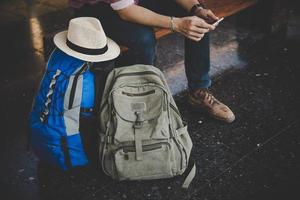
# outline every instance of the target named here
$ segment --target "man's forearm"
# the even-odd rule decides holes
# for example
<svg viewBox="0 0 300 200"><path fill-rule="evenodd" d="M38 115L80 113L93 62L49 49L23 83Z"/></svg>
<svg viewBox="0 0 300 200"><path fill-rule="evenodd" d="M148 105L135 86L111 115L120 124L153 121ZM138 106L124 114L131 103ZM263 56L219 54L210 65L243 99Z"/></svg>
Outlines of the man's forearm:
<svg viewBox="0 0 300 200"><path fill-rule="evenodd" d="M166 28L170 28L170 17L158 14L146 8L136 5L132 5L130 6L125 8L117 11L117 12L122 19L126 21L154 27Z"/></svg>
<svg viewBox="0 0 300 200"><path fill-rule="evenodd" d="M199 17L193 16L178 18L174 17L173 19L169 16L161 15L141 6L133 4L133 5L127 7L116 11L123 20L126 21L143 25L154 27L166 28L170 28L175 31L179 33L192 40L197 41L201 40L205 33L209 31L214 29L215 27L211 25L206 23L204 20ZM189 4L181 0L183 2L182 6L184 6L188 9L194 5L192 0L189 1ZM197 2L199 1L194 1Z"/></svg>

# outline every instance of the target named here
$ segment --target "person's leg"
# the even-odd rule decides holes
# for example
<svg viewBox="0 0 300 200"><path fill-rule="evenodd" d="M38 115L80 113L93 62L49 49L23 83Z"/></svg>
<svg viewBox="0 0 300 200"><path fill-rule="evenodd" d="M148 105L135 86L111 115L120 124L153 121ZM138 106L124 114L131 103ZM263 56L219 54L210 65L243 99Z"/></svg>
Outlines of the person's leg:
<svg viewBox="0 0 300 200"><path fill-rule="evenodd" d="M198 42L185 38L185 69L188 82L189 89L192 91L196 90L200 88L208 88L211 84L211 80L209 75L210 67L210 60L209 37L208 32L203 38L203 39ZM176 4L174 0L140 0L140 5L164 15L180 17L188 16L188 13L182 8Z"/></svg>
<svg viewBox="0 0 300 200"><path fill-rule="evenodd" d="M232 111L225 105L216 99L207 89L211 84L211 80L209 75L210 67L210 60L209 37L208 33L198 42L185 38L185 64L186 74L188 81L189 91L189 103L197 108L201 108L207 111L211 116L215 118L226 122L230 122L234 121L235 117ZM188 13L184 10L172 0L166 0L162 1L158 0L141 0L144 6L156 11L156 12L170 16L175 16L179 17L188 16Z"/></svg>
<svg viewBox="0 0 300 200"><path fill-rule="evenodd" d="M100 3L94 5L86 5L80 9L74 12L76 17L83 16L89 16L98 18L100 20L106 35L112 39L119 44L127 47L130 49L126 52L121 54L121 56L116 60L117 66L123 66L135 64L142 64L153 65L155 57L155 48L156 42L154 33L153 28L124 21L114 12L108 4Z"/></svg>
<svg viewBox="0 0 300 200"><path fill-rule="evenodd" d="M186 38L185 41L185 68L188 81L188 85L190 90L192 91L196 90L200 88L206 88L210 87L211 83L211 80L209 75L210 67L210 58L209 39L209 35L208 33L198 42L196 42Z"/></svg>

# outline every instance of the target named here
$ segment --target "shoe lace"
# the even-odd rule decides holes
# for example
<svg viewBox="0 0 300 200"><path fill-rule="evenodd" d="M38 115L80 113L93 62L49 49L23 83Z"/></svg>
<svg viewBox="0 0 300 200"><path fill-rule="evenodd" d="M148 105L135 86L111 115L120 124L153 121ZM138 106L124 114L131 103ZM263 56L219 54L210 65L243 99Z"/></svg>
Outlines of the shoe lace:
<svg viewBox="0 0 300 200"><path fill-rule="evenodd" d="M205 101L208 102L210 105L219 104L218 100L206 89L204 90L199 90L198 96L202 98L204 102Z"/></svg>

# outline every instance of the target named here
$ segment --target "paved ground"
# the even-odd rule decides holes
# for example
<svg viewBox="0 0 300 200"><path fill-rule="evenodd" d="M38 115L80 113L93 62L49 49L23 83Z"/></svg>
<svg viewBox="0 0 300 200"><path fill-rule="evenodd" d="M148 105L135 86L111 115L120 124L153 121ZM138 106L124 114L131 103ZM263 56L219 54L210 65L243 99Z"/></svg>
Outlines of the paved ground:
<svg viewBox="0 0 300 200"><path fill-rule="evenodd" d="M300 65L299 56L300 50L299 15L293 12L287 40L280 42L284 45L279 48L269 48L263 40L254 45L249 45L249 40L239 42L239 48L246 42L249 50L238 49L246 62L242 67L238 64L224 71L226 63L216 62L222 67L222 72L215 76L212 90L218 97L231 106L237 117L236 121L229 125L211 119L200 112L194 111L185 104L186 96L184 92L175 98L184 117L189 123L189 130L194 143L193 153L198 168L195 180L187 191L180 188L181 177L166 180L139 182L125 182L117 183L97 172L92 166L67 174L58 171L43 165L39 165L34 155L26 150L27 138L26 120L31 106L32 98L44 65L41 37L45 34L61 26L61 22L51 21L51 13L66 15L67 10L61 11L65 4L58 5L60 1L54 1L50 3L42 1L28 1L18 4L18 1L11 1L15 4L4 4L0 9L1 23L0 34L2 61L0 79L1 86L0 115L1 130L0 151L1 160L0 171L0 196L5 199L109 199L113 200L126 199L135 200L143 199L160 200L175 199L193 199L197 200L224 199L232 200L251 199L299 199L299 193L300 175L299 171L300 117L299 107L300 98L299 69ZM35 9L38 17L27 17L28 8ZM220 44L217 39L222 40L222 36L216 36L215 45ZM34 2L34 6L28 7L28 2ZM254 49L255 54L250 53L249 49ZM230 32L235 30L225 29ZM43 28L33 28L39 26Z"/></svg>

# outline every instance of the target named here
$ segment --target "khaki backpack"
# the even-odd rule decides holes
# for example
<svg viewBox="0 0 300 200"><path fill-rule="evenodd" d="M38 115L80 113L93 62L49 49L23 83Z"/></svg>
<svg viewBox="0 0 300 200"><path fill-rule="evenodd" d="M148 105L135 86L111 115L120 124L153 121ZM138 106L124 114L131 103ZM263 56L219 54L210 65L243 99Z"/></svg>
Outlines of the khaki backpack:
<svg viewBox="0 0 300 200"><path fill-rule="evenodd" d="M114 69L109 75L107 79L102 99L100 113L100 128L99 132L100 140L99 150L100 161L102 165L103 171L114 179L121 180L143 180L168 178L183 174L187 168L192 147L192 142L187 131L187 127L183 122L177 107L171 94L163 74L160 70L152 66L138 64L131 66ZM195 174L195 164L183 184L183 188L187 188Z"/></svg>

